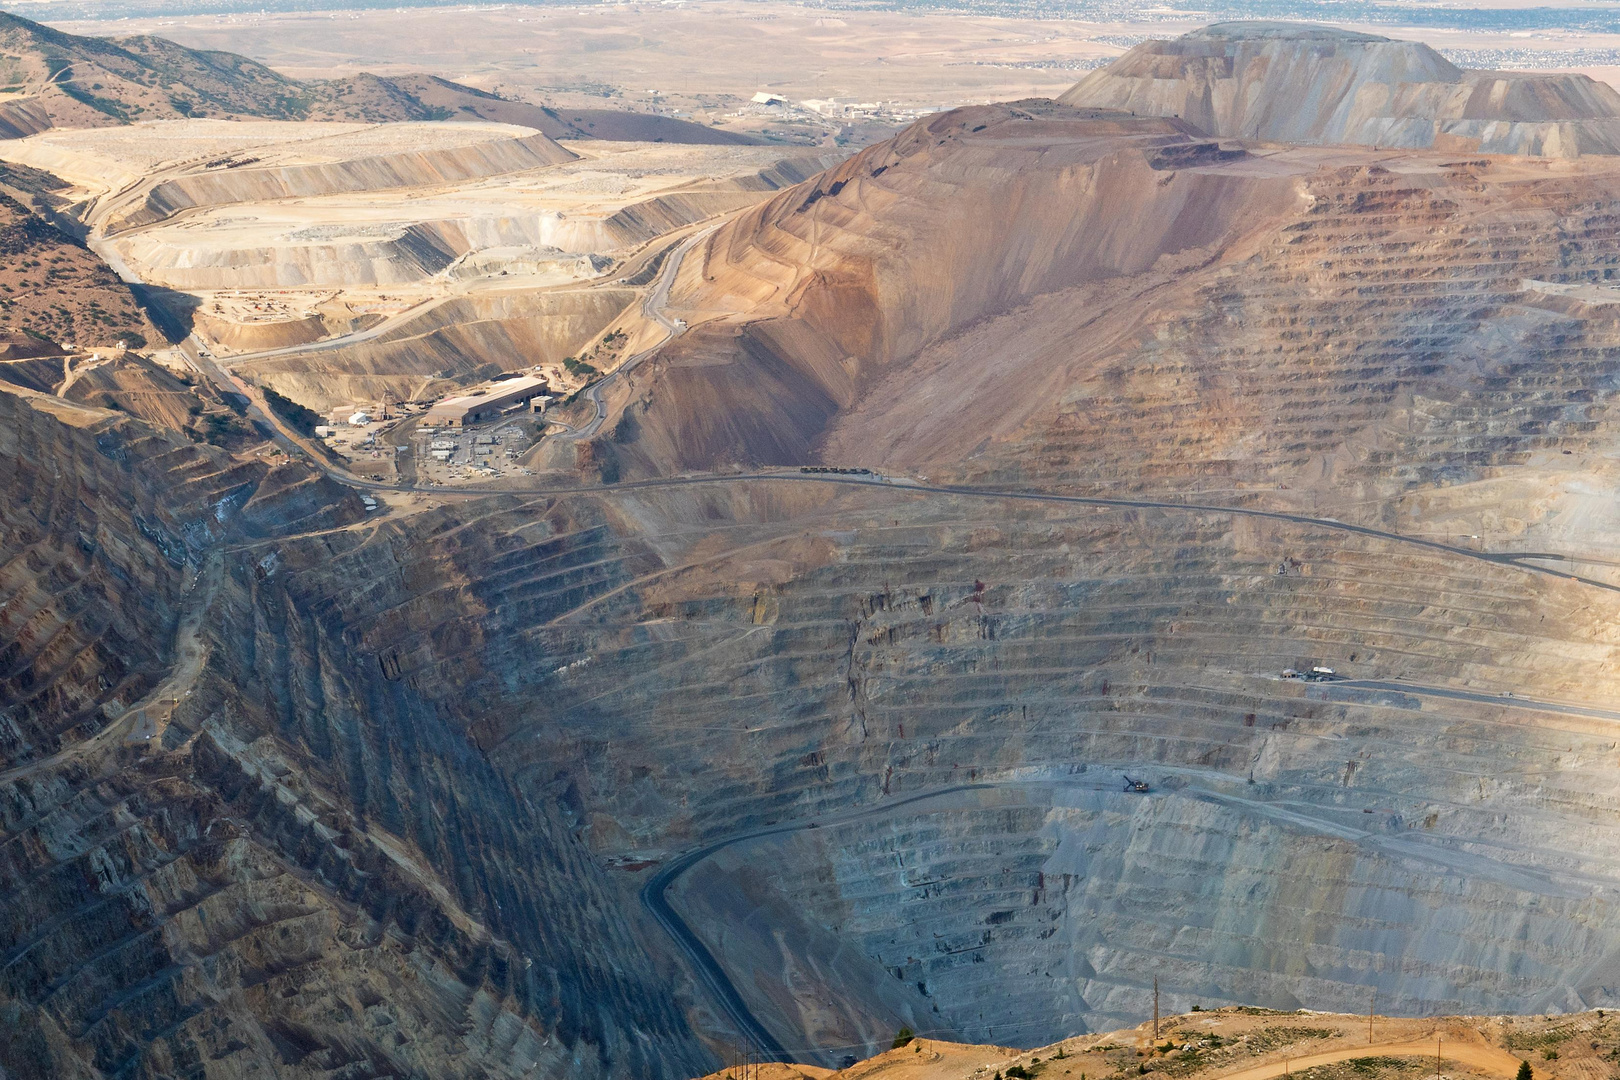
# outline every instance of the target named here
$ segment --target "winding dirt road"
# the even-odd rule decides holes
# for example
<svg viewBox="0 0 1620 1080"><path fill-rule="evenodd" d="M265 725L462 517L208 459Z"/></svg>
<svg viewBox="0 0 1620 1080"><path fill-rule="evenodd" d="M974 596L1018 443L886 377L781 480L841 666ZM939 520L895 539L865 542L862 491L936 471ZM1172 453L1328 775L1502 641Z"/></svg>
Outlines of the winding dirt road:
<svg viewBox="0 0 1620 1080"><path fill-rule="evenodd" d="M602 393L610 383L631 371L684 331L684 323L666 315L663 310L673 284L685 257L694 247L718 228L716 224L689 237L678 246L667 260L654 287L642 301L642 313L665 330L665 336L655 344L627 358L613 371L588 387L584 394L595 406L595 416L584 425L550 437L553 442L574 441L594 436L605 421L608 412Z"/></svg>
<svg viewBox="0 0 1620 1080"><path fill-rule="evenodd" d="M1268 1080L1298 1073L1313 1067L1368 1057L1422 1057L1432 1060L1436 1053L1436 1043L1433 1038L1366 1045L1319 1053L1253 1066L1216 1077L1210 1080ZM1520 1064L1520 1059L1477 1038L1451 1038L1442 1033L1440 1046L1442 1069L1446 1063L1461 1064L1483 1072L1510 1077L1515 1076Z"/></svg>

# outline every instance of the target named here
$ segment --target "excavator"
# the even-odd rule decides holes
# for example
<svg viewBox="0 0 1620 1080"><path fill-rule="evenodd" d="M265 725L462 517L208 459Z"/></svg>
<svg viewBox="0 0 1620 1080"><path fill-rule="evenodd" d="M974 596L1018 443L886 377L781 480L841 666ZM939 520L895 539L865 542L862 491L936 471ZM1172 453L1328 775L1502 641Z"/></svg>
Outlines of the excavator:
<svg viewBox="0 0 1620 1080"><path fill-rule="evenodd" d="M1151 789L1148 783L1144 780L1134 780L1127 775L1124 775L1124 786L1123 791L1129 793L1148 793Z"/></svg>

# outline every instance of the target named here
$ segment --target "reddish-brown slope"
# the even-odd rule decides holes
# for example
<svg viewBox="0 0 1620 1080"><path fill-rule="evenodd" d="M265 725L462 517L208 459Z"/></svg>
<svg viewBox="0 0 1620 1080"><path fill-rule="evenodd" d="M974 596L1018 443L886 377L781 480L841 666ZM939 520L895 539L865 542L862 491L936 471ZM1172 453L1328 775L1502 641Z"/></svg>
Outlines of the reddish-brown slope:
<svg viewBox="0 0 1620 1080"><path fill-rule="evenodd" d="M1179 121L1137 118L1031 102L960 110L935 117L736 218L682 268L675 301L700 328L677 342L640 380L638 396L616 434L618 450L678 469L723 460L789 462L805 461L833 418L861 404L873 386L930 347L1059 288L1126 279L1206 262L1258 227L1298 212L1303 198L1296 170L1276 169L1191 134ZM1016 407L1005 399L984 408Z"/></svg>
<svg viewBox="0 0 1620 1080"><path fill-rule="evenodd" d="M617 456L621 472L817 460L989 479L1091 481L1109 488L1334 486L1373 499L1439 482L1500 478L1540 454L1600 448L1609 436L1608 388L1620 377L1620 324L1610 291L1620 170L1600 157L1574 165L1505 157L1459 162L1433 152L1250 148L1195 140L1165 121L1021 106L963 110L935 118L734 220L683 267L675 304L695 327L633 378L598 456Z"/></svg>
<svg viewBox="0 0 1620 1080"><path fill-rule="evenodd" d="M20 331L40 342L46 352L61 352L54 346L68 342L81 347L114 345L118 340L137 347L157 337L129 290L98 257L14 199L0 191L0 330Z"/></svg>

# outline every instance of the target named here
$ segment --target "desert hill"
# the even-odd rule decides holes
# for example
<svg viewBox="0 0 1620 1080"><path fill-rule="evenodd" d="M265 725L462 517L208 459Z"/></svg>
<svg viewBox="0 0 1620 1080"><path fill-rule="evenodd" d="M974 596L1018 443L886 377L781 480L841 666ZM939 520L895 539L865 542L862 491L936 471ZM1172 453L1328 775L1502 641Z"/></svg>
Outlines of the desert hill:
<svg viewBox="0 0 1620 1080"><path fill-rule="evenodd" d="M113 346L120 341L138 348L157 336L128 287L79 241L61 232L33 207L35 200L46 200L66 186L51 176L24 167L0 166L0 329L23 336L5 346L8 355L60 355L64 343L83 348Z"/></svg>
<svg viewBox="0 0 1620 1080"><path fill-rule="evenodd" d="M139 36L115 40L67 34L9 13L0 12L0 138L19 138L55 127L100 127L142 120L194 117L381 122L472 119L524 125L551 137L622 139L643 138L692 143L747 143L745 138L679 120L598 110L564 116L541 107L507 100L430 75L392 79L366 74L335 80L306 82L290 79L251 59L227 52L190 49L156 36Z"/></svg>
<svg viewBox="0 0 1620 1080"><path fill-rule="evenodd" d="M658 386L650 404L626 406L635 434L610 448L645 467L703 467L719 461L795 463L808 459L834 417L855 406L894 364L978 321L1058 288L1146 272L1163 257L1218 244L1299 202L1300 194L1289 171L1246 163L1177 120L1135 117L1033 101L941 113L736 217L722 228L676 282L676 303L700 329L669 348L644 378ZM883 444L906 436L889 426L863 456L887 463ZM984 425L958 426L962 440L984 438ZM992 427L1017 413L1004 399ZM957 441L943 452L955 456L965 448Z"/></svg>
<svg viewBox="0 0 1620 1080"><path fill-rule="evenodd" d="M1587 438L1554 391L1532 391L1530 374L1480 345L1501 333L1601 357L1609 336L1605 213L1620 172L1603 156L1575 170L1522 157L1468 160L1412 152L1359 161L1311 147L1252 154L1242 144L1199 138L1185 122L1030 102L945 113L735 217L683 269L674 304L694 328L620 391L624 432L601 452L621 458L627 471L847 460L959 477L1045 479L1158 488L1209 483L1308 486L1339 484L1391 496L1428 477L1483 479L1562 438ZM1497 392L1550 424L1503 428L1478 412L1474 397ZM1433 431L1483 425L1468 457L1453 460ZM1584 368L1535 378L1579 384Z"/></svg>
<svg viewBox="0 0 1620 1080"><path fill-rule="evenodd" d="M702 145L750 145L756 141L739 133L707 127L670 117L608 109L556 109L506 99L431 75L403 75L383 79L373 76L361 76L403 96L422 111L421 119L464 117L531 127L554 139L592 138L610 141L650 141Z"/></svg>
<svg viewBox="0 0 1620 1080"><path fill-rule="evenodd" d="M1088 75L1058 100L1076 106L1118 109L1144 115L1179 116L1211 135L1300 144L1349 144L1410 149L1431 147L1455 153L1531 154L1558 157L1620 153L1620 93L1583 75L1460 70L1426 45L1311 25L1239 22L1210 26L1175 39L1142 42L1113 63Z"/></svg>

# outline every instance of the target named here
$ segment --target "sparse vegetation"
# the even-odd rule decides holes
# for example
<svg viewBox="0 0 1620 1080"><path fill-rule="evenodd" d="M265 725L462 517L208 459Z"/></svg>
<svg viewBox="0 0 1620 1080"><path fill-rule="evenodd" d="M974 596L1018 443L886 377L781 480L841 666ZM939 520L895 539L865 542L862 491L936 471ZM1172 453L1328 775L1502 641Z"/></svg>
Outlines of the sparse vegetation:
<svg viewBox="0 0 1620 1080"><path fill-rule="evenodd" d="M564 358L562 365L569 373L582 376L589 376L597 373L598 369L591 364L574 357L570 356Z"/></svg>
<svg viewBox="0 0 1620 1080"><path fill-rule="evenodd" d="M295 430L306 436L313 437L315 427L323 422L320 415L270 388L265 386L263 393L266 403L275 414Z"/></svg>
<svg viewBox="0 0 1620 1080"><path fill-rule="evenodd" d="M1268 1029L1262 1032L1251 1034L1244 1040L1247 1047L1252 1053L1262 1053L1281 1048L1300 1041L1336 1038L1342 1035L1342 1031L1326 1028L1299 1026L1301 1027L1280 1027Z"/></svg>
<svg viewBox="0 0 1620 1080"><path fill-rule="evenodd" d="M1511 1050L1520 1051L1555 1048L1570 1039L1575 1033L1572 1026L1562 1025L1539 1031L1513 1031L1507 1034L1504 1040L1506 1046Z"/></svg>
<svg viewBox="0 0 1620 1080"><path fill-rule="evenodd" d="M1402 1057L1372 1055L1327 1065L1322 1065L1302 1070L1296 1074L1302 1080L1362 1080L1366 1078L1420 1072L1432 1066L1432 1060Z"/></svg>

